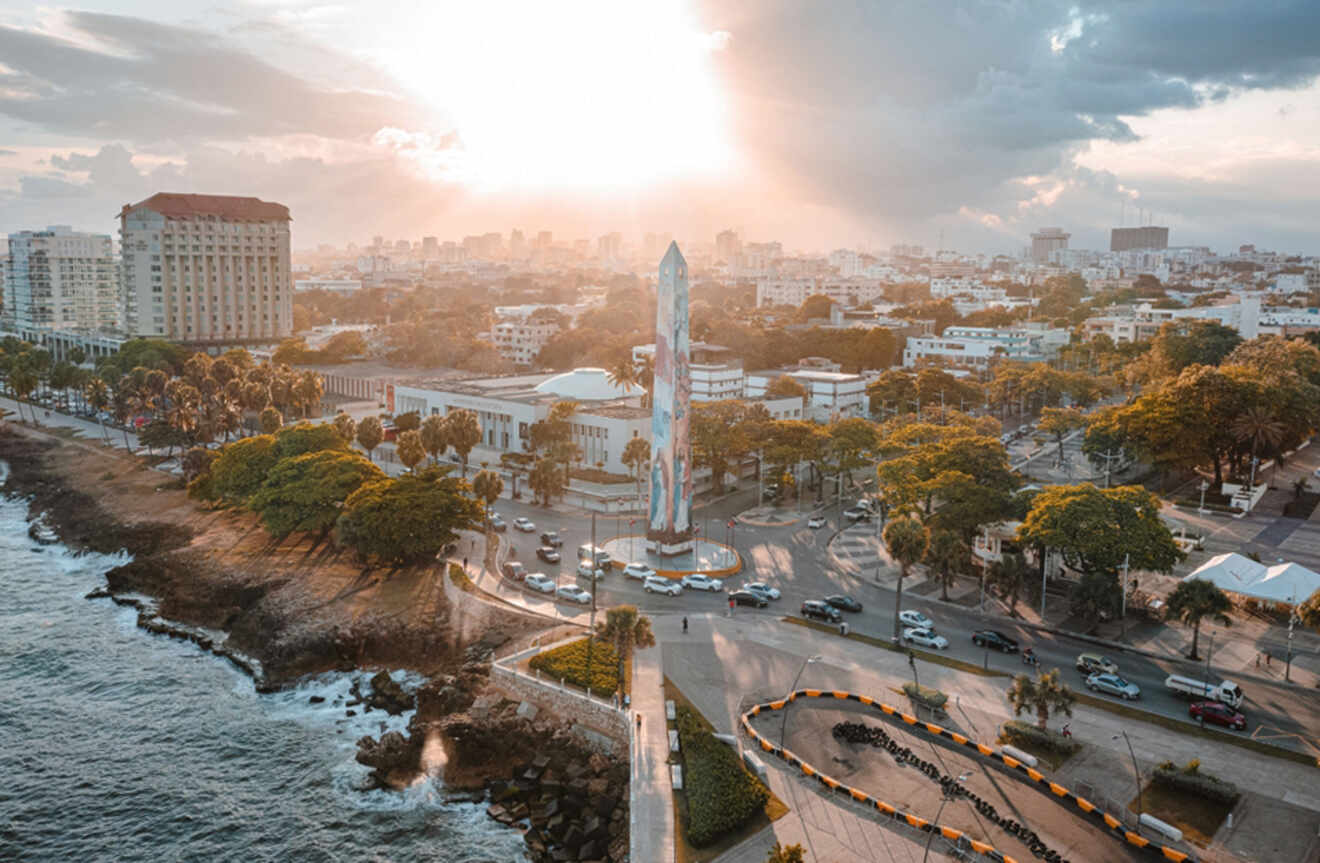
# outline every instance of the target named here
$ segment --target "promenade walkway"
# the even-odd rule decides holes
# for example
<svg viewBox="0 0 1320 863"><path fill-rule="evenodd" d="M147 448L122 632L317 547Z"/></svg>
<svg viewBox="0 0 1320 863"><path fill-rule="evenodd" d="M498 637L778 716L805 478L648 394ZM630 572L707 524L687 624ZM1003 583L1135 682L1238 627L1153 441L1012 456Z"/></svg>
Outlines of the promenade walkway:
<svg viewBox="0 0 1320 863"><path fill-rule="evenodd" d="M671 863L675 858L674 836L676 828L672 800L667 729L664 702L661 645L635 652L632 685L633 728L636 735L633 749L631 777L632 786L630 820L632 860L658 863ZM637 716L641 716L641 725L637 725Z"/></svg>

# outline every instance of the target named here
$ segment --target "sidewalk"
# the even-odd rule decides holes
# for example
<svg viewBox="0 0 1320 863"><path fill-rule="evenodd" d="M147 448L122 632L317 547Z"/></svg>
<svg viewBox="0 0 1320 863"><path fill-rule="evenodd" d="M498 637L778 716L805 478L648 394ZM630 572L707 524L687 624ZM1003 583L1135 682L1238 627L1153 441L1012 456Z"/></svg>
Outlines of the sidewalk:
<svg viewBox="0 0 1320 863"><path fill-rule="evenodd" d="M632 860L669 863L675 859L675 824L668 759L669 752L663 688L662 649L658 637L656 647L635 651L631 696L633 713L642 720L633 722L635 737L632 749L630 827Z"/></svg>

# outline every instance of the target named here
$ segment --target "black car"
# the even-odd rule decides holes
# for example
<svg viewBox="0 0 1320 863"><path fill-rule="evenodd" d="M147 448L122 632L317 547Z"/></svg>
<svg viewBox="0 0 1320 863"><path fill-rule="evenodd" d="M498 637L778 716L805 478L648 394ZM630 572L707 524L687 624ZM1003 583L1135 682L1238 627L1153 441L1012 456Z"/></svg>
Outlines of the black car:
<svg viewBox="0 0 1320 863"><path fill-rule="evenodd" d="M749 591L743 590L736 590L728 594L728 599L740 606L748 605L758 608L763 608L767 607L768 603L763 597Z"/></svg>
<svg viewBox="0 0 1320 863"><path fill-rule="evenodd" d="M540 537L542 544L551 548L559 548L563 546L563 541L556 532L551 531L542 533Z"/></svg>
<svg viewBox="0 0 1320 863"><path fill-rule="evenodd" d="M843 614L823 600L807 600L801 604L801 614L808 618L817 618L831 622L840 622Z"/></svg>
<svg viewBox="0 0 1320 863"><path fill-rule="evenodd" d="M503 565L502 570L505 577L515 580L520 581L526 579L527 571L525 567L521 562L515 561L506 561Z"/></svg>
<svg viewBox="0 0 1320 863"><path fill-rule="evenodd" d="M997 631L991 630L980 630L973 633L972 642L976 645L988 648L993 648L1006 653L1014 653L1018 651L1019 646L1017 641Z"/></svg>
<svg viewBox="0 0 1320 863"><path fill-rule="evenodd" d="M846 595L832 595L825 597L824 601L833 607L844 611L853 612L860 612L864 609L862 603L850 596Z"/></svg>
<svg viewBox="0 0 1320 863"><path fill-rule="evenodd" d="M559 563L561 559L560 552L553 547L547 545L538 548L536 552L537 557L543 561L549 563Z"/></svg>

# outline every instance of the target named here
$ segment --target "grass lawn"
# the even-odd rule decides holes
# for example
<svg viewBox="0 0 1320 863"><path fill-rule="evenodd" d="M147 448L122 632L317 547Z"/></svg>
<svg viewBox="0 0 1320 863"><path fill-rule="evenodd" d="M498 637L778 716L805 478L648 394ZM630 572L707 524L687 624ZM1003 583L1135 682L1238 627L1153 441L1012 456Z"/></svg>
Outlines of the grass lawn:
<svg viewBox="0 0 1320 863"><path fill-rule="evenodd" d="M763 813L751 819L739 831L725 835L719 841L700 849L692 847L686 839L686 826L688 817L686 796L680 791L673 791L672 795L677 824L680 829L676 830L676 863L708 863L757 833L789 811L788 807L771 792ZM679 689L666 677L663 688L666 699L674 701L676 707L687 706L706 729L714 731L713 726L683 695ZM671 753L670 763L677 763L679 759L677 754ZM676 728L675 723L668 722L667 729Z"/></svg>
<svg viewBox="0 0 1320 863"><path fill-rule="evenodd" d="M1149 783L1143 789L1142 799L1147 813L1182 830L1187 840L1201 847L1207 847L1212 843L1214 835L1233 808L1233 804L1216 802ZM1134 798L1127 806L1130 811L1139 812L1138 800Z"/></svg>

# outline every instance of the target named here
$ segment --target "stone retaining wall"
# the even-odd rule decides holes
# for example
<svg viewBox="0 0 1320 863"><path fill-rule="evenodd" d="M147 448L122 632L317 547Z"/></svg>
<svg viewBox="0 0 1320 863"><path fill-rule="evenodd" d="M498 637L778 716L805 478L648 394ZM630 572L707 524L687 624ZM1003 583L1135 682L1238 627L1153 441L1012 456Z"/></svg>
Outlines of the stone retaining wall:
<svg viewBox="0 0 1320 863"><path fill-rule="evenodd" d="M511 665L500 663L493 666L491 682L513 699L528 702L557 718L571 723L574 732L593 748L624 758L629 756L630 729L627 712L614 707L611 702L595 698L589 698L584 694L545 679L538 679L515 670L514 666L522 655L505 660Z"/></svg>

